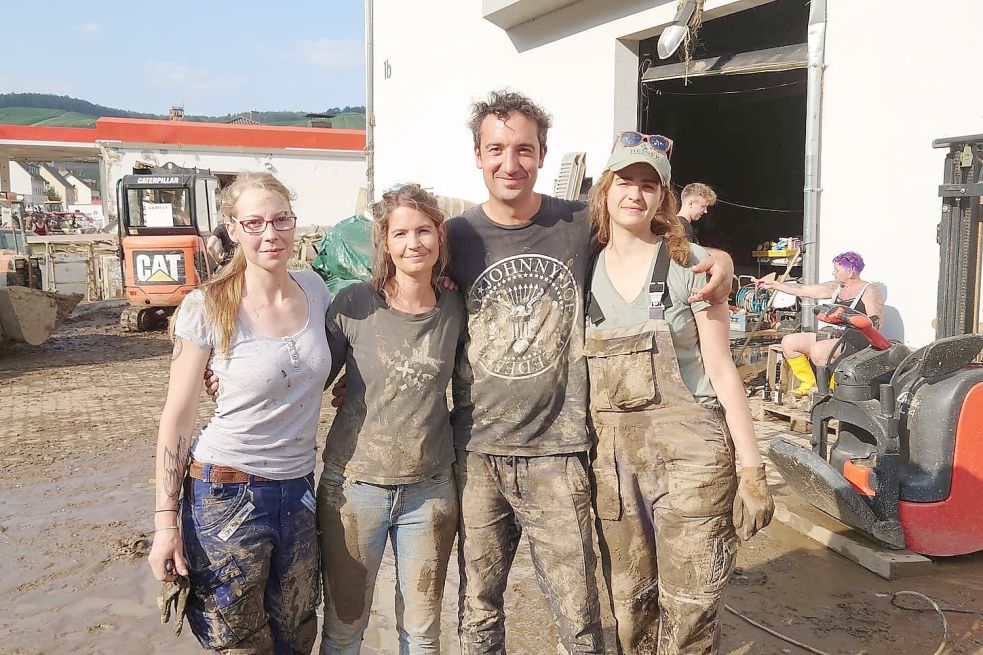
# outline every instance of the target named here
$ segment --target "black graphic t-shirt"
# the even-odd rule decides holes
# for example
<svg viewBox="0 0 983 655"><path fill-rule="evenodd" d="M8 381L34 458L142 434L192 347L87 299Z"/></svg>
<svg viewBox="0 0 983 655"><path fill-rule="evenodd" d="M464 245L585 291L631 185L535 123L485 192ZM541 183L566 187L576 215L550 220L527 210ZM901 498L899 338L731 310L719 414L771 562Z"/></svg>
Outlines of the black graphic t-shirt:
<svg viewBox="0 0 983 655"><path fill-rule="evenodd" d="M585 204L543 196L541 210L526 224L511 227L493 222L478 205L446 223L446 231L452 255L450 275L464 295L469 323L453 379L454 408L451 417L457 448L489 454L534 456L587 451L590 445L586 429L587 375L583 355L584 323L582 305L583 289L591 256L591 233Z"/></svg>
<svg viewBox="0 0 983 655"><path fill-rule="evenodd" d="M411 484L434 476L455 459L446 394L464 321L463 303L459 292L445 291L441 292L436 309L419 315L408 314L391 308L369 283L358 283L339 291L327 314L328 339L346 345L346 377L347 395L328 432L323 456L326 467L349 478L373 484Z"/></svg>

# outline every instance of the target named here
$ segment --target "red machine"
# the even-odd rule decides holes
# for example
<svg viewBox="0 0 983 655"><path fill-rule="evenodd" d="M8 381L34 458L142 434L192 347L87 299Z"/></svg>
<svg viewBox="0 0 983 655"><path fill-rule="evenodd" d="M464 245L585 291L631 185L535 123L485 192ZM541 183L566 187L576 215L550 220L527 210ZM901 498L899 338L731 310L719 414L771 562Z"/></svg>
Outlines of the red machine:
<svg viewBox="0 0 983 655"><path fill-rule="evenodd" d="M847 308L827 305L814 308L819 319L864 334L870 346L842 358L835 364L835 390L817 398L812 410L812 448L807 450L779 437L769 447L772 460L791 487L821 510L893 548L906 548L925 555L952 556L983 550L983 410L983 366L973 362L983 348L983 336L974 334L943 338L913 353L901 344L888 341L874 327L867 316ZM820 369L819 389L828 389L828 371ZM831 444L829 421L838 420L838 430Z"/></svg>

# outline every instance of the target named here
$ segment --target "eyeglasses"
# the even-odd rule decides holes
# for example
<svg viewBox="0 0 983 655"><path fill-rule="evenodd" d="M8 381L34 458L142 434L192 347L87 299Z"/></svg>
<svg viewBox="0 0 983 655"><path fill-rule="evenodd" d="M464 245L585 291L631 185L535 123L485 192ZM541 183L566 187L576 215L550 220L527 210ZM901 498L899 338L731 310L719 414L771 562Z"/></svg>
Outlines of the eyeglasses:
<svg viewBox="0 0 983 655"><path fill-rule="evenodd" d="M288 231L294 229L296 225L296 216L291 214L284 214L271 219L265 219L257 217L249 217L245 219L232 219L240 225L245 233L256 235L265 232L267 223L271 223L275 231Z"/></svg>
<svg viewBox="0 0 983 655"><path fill-rule="evenodd" d="M648 135L635 131L625 131L618 134L616 139L615 146L619 144L628 147L633 147L643 142L648 142L655 150L665 153L667 157L671 156L673 142L670 138L660 135Z"/></svg>

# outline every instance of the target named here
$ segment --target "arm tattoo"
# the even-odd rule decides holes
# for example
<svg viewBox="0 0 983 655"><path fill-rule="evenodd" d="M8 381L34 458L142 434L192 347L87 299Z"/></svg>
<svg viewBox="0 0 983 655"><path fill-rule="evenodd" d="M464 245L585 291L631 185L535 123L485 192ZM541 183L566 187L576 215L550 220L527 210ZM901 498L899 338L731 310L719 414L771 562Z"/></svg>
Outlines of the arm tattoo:
<svg viewBox="0 0 983 655"><path fill-rule="evenodd" d="M164 447L163 477L162 481L164 493L170 500L179 500L181 493L183 479L186 471L188 455L188 447L187 440L183 434L178 437L176 450L171 450L169 446Z"/></svg>
<svg viewBox="0 0 983 655"><path fill-rule="evenodd" d="M174 345L171 358L172 362L176 361L180 356L183 349L183 342L180 337L174 336Z"/></svg>

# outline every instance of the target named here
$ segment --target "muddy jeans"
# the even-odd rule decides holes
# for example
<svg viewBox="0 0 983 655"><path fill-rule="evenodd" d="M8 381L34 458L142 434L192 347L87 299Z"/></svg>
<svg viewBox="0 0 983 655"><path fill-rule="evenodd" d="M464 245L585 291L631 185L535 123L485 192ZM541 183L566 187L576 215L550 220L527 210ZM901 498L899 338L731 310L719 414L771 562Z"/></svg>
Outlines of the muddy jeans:
<svg viewBox="0 0 983 655"><path fill-rule="evenodd" d="M364 631L368 623L376 579L387 543L391 540L396 563L396 622L400 655L435 654L440 652L440 615L447 569L458 519L456 490L451 467L434 477L417 483L401 485L377 485L355 481L330 470L324 470L318 488L318 527L322 552L325 610L321 649L322 655L353 655L359 653Z"/></svg>
<svg viewBox="0 0 983 655"><path fill-rule="evenodd" d="M185 553L190 571L191 591L187 607L187 618L192 631L204 647L235 655L308 655L315 641L317 619L315 611L320 599L318 556L314 508L313 479L312 475L289 480L240 483L212 483L187 478L182 513L182 530Z"/></svg>
<svg viewBox="0 0 983 655"><path fill-rule="evenodd" d="M496 456L457 450L458 485L461 496L461 519L459 531L460 595L460 635L463 655L505 654L504 596L509 572L522 531L528 535L532 560L541 589L555 618L562 654L603 653L595 570L589 484L584 454L531 457Z"/></svg>

